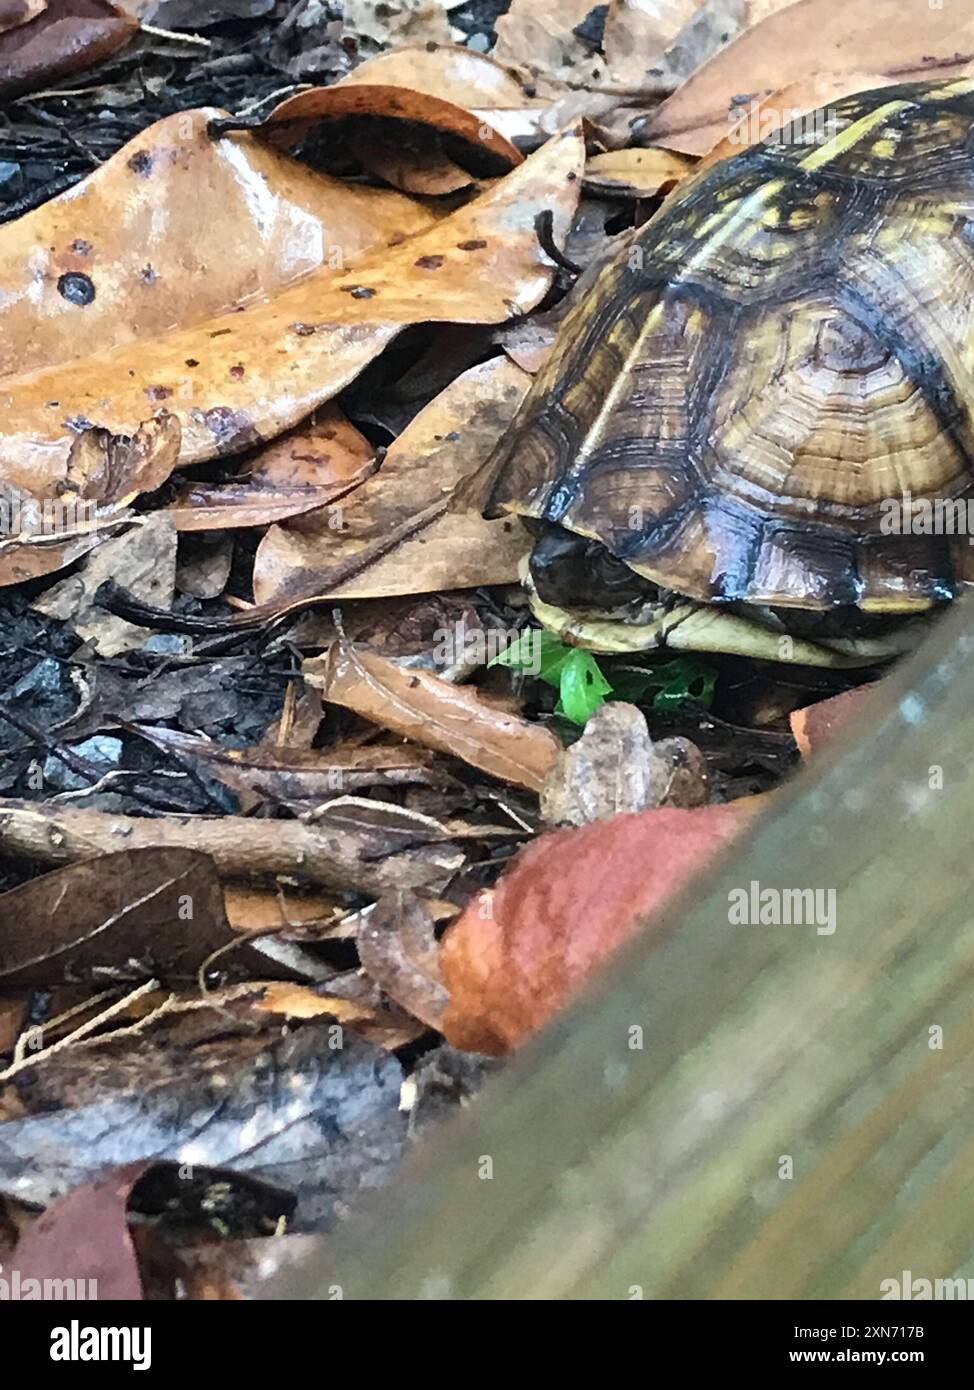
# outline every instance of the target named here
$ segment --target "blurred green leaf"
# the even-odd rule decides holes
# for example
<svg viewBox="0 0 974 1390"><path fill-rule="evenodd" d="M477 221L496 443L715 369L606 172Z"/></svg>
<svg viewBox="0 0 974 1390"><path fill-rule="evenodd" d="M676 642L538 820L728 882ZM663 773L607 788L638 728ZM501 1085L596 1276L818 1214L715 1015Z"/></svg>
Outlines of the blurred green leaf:
<svg viewBox="0 0 974 1390"><path fill-rule="evenodd" d="M575 723L583 725L594 712L603 704L613 688L606 679L596 659L590 652L574 648L562 667L559 682L560 698L555 712L563 714Z"/></svg>

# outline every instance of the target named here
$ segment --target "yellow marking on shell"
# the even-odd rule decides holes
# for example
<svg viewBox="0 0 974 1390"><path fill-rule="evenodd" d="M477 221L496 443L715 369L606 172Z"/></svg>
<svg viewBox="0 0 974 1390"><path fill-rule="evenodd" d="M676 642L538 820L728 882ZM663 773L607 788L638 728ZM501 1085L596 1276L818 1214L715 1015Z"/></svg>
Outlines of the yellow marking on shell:
<svg viewBox="0 0 974 1390"><path fill-rule="evenodd" d="M946 96L962 95L969 92L974 92L974 77L961 77L935 86L921 97L917 97L919 102L929 102L942 99Z"/></svg>
<svg viewBox="0 0 974 1390"><path fill-rule="evenodd" d="M805 170L816 170L824 166L859 143L875 129L892 116L916 103L900 100L887 103L877 108L855 121L823 145L799 161L799 167Z"/></svg>
<svg viewBox="0 0 974 1390"><path fill-rule="evenodd" d="M888 159L894 156L897 148L897 141L889 137L885 137L873 142L872 151L877 157L884 159Z"/></svg>

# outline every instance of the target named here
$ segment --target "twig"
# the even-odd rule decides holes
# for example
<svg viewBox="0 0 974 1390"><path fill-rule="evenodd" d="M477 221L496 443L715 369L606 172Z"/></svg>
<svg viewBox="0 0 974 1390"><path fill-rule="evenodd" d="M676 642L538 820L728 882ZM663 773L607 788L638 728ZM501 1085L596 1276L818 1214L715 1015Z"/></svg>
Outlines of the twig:
<svg viewBox="0 0 974 1390"><path fill-rule="evenodd" d="M245 879L256 876L288 875L335 888L377 896L393 886L427 886L439 883L459 866L461 854L449 841L390 851L390 838L381 825L350 824L338 818L329 824L327 807L313 824L297 820L260 820L237 816L205 817L201 816L137 817L9 799L0 801L0 846L8 855L26 855L51 864L67 863L119 850L162 846L194 849L210 855L223 876Z"/></svg>
<svg viewBox="0 0 974 1390"><path fill-rule="evenodd" d="M55 1054L78 1042L141 998L159 989L160 985L158 980L153 979L146 982L82 1024L77 1029L49 1047L27 1056L22 1056L16 1060L4 1071L0 1073L0 1083L7 1081L19 1072L48 1059Z"/></svg>
<svg viewBox="0 0 974 1390"><path fill-rule="evenodd" d="M212 41L200 35L193 33L182 33L143 23L140 27L141 32L148 35L178 42L182 42L204 47L212 47Z"/></svg>

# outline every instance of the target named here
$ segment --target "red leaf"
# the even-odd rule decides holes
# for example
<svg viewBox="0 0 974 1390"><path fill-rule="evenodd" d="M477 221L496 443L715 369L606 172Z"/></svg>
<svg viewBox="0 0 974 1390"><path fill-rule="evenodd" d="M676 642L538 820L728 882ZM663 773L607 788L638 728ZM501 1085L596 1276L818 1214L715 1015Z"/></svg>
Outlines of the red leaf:
<svg viewBox="0 0 974 1390"><path fill-rule="evenodd" d="M873 683L850 689L830 698L793 712L790 717L790 726L803 760L807 759L832 742L836 735L842 732L865 706L877 684Z"/></svg>
<svg viewBox="0 0 974 1390"><path fill-rule="evenodd" d="M495 1053L517 1045L555 1014L612 951L662 909L745 826L765 803L764 797L749 797L732 803L691 809L656 808L542 836L519 854L494 891L475 897L445 936L441 950L441 970L452 997L443 1023L447 1039L457 1047Z"/></svg>

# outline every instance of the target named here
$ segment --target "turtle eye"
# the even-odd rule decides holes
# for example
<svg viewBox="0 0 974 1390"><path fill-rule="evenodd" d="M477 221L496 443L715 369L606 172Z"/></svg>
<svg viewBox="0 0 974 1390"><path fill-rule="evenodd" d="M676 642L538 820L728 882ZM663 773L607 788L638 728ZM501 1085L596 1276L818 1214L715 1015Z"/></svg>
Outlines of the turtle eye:
<svg viewBox="0 0 974 1390"><path fill-rule="evenodd" d="M537 593L543 602L565 609L612 609L631 602L644 600L655 594L655 587L615 557L599 542L575 535L558 526L552 526L541 535L534 548L530 562L531 577Z"/></svg>

